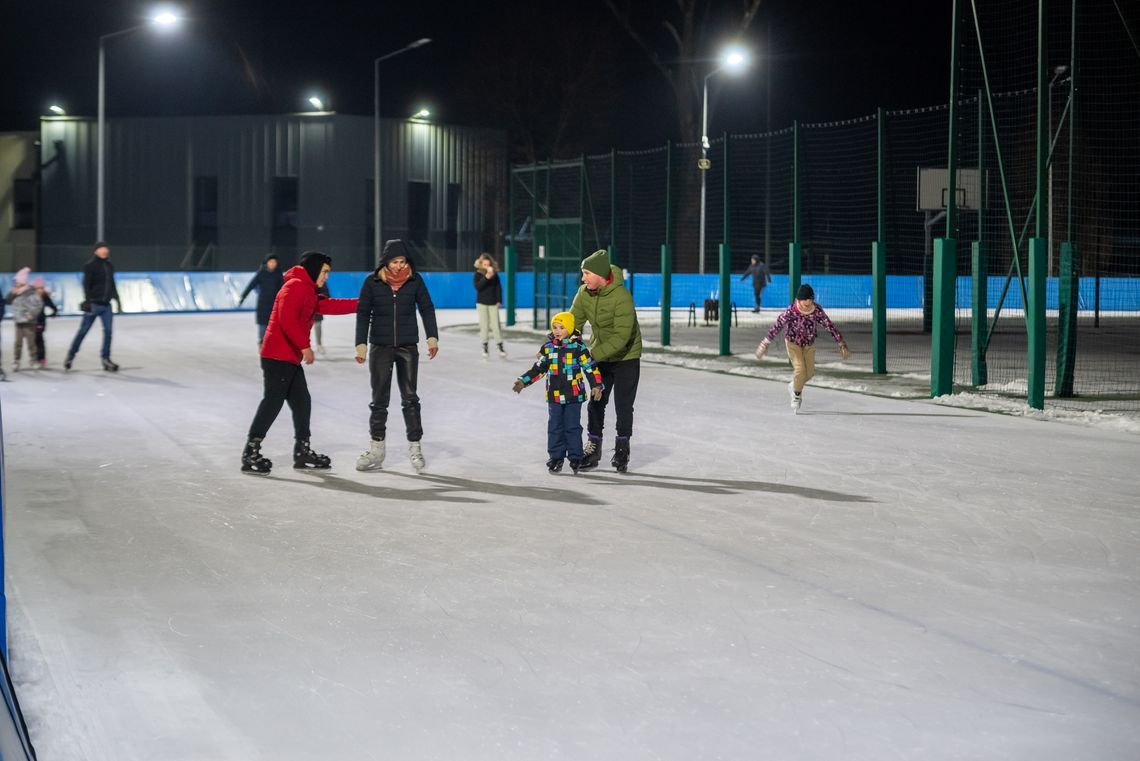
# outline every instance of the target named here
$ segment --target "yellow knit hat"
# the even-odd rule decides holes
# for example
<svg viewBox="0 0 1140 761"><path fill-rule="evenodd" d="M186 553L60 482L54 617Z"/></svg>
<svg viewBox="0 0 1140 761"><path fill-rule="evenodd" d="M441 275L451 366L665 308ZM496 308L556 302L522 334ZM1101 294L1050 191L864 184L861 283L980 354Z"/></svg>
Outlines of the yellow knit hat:
<svg viewBox="0 0 1140 761"><path fill-rule="evenodd" d="M551 319L551 329L557 323L562 325L566 329L568 333L573 333L575 329L575 320L573 314L570 312L561 312L554 315Z"/></svg>

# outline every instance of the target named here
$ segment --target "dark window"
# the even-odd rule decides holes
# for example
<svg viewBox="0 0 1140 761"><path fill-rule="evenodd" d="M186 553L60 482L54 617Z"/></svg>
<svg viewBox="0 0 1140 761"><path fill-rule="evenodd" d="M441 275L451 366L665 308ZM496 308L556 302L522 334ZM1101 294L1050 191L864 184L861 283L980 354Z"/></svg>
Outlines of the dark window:
<svg viewBox="0 0 1140 761"><path fill-rule="evenodd" d="M458 249L458 216L462 187L460 183L449 183L447 187L446 208L445 247L450 250Z"/></svg>
<svg viewBox="0 0 1140 761"><path fill-rule="evenodd" d="M366 178L365 183L365 237L364 250L364 270L369 270L373 268L375 261L375 216L374 181Z"/></svg>
<svg viewBox="0 0 1140 761"><path fill-rule="evenodd" d="M431 192L431 183L412 181L408 184L408 234L409 240L419 243L425 243L428 238L428 232Z"/></svg>
<svg viewBox="0 0 1140 761"><path fill-rule="evenodd" d="M35 195L35 184L33 179L15 179L13 186L13 206L12 229L34 229L36 212Z"/></svg>
<svg viewBox="0 0 1140 761"><path fill-rule="evenodd" d="M273 181L272 196L272 215L271 246L274 252L285 254L296 254L297 248L299 215L298 210L298 179L294 177L275 177Z"/></svg>
<svg viewBox="0 0 1140 761"><path fill-rule="evenodd" d="M218 244L218 181L216 176L199 176L194 178L193 209L193 244L198 245Z"/></svg>

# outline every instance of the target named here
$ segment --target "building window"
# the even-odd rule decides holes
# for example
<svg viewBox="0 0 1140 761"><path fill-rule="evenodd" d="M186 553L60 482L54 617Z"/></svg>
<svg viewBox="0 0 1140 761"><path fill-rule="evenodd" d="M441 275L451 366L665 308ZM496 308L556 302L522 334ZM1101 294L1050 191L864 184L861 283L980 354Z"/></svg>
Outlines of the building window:
<svg viewBox="0 0 1140 761"><path fill-rule="evenodd" d="M273 251L282 254L297 254L297 248L299 215L298 208L298 177L275 177L273 181L272 196L272 215L271 246Z"/></svg>
<svg viewBox="0 0 1140 761"><path fill-rule="evenodd" d="M218 181L216 176L199 176L194 178L193 205L193 244L198 245L218 244Z"/></svg>
<svg viewBox="0 0 1140 761"><path fill-rule="evenodd" d="M36 219L35 188L34 179L15 179L13 185L13 204L12 229L34 229Z"/></svg>

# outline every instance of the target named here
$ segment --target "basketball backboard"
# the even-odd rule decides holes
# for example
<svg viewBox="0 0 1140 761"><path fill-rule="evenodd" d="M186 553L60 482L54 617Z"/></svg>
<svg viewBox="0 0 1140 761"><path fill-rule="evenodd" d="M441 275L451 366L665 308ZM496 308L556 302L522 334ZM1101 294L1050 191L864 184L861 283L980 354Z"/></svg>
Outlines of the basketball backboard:
<svg viewBox="0 0 1140 761"><path fill-rule="evenodd" d="M917 211L941 211L946 209L948 204L948 183L949 173L946 168L917 167ZM956 207L960 210L977 210L984 195L979 183L980 177L978 168L959 168L957 172L955 192L956 198Z"/></svg>

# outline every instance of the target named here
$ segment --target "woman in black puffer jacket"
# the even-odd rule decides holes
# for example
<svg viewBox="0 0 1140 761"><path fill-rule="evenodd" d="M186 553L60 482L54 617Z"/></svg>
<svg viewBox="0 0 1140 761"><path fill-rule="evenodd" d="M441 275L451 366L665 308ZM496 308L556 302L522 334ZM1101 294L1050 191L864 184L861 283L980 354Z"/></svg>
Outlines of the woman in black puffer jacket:
<svg viewBox="0 0 1140 761"><path fill-rule="evenodd" d="M393 369L399 389L411 460L417 472L425 466L421 445L422 429L419 398L417 394L418 346L419 337L416 315L418 309L426 333L429 359L433 359L438 351L438 332L433 303L423 278L416 273L409 260L407 247L402 240L390 240L385 244L378 269L366 279L361 289L357 312L356 339L356 361L361 364L368 360L372 395L370 422L370 448L357 459L357 471L380 470L385 453L386 427Z"/></svg>

